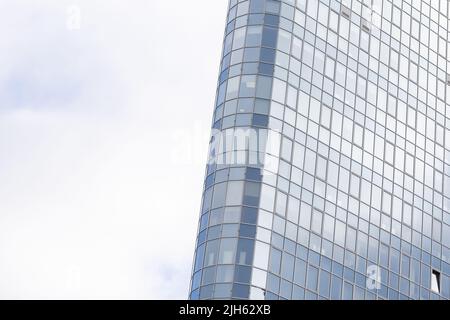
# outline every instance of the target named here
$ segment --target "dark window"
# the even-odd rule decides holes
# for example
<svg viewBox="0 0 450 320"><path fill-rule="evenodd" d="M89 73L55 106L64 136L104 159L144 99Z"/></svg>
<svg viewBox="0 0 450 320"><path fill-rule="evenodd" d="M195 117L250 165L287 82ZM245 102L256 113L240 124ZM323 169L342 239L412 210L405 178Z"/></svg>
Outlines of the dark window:
<svg viewBox="0 0 450 320"><path fill-rule="evenodd" d="M246 173L246 179L248 180L261 181L261 170L258 168L247 168Z"/></svg>
<svg viewBox="0 0 450 320"><path fill-rule="evenodd" d="M243 239L239 239L237 251L236 262L238 264L251 265L253 260L254 240Z"/></svg>
<svg viewBox="0 0 450 320"><path fill-rule="evenodd" d="M236 298L248 298L249 296L249 289L250 289L248 285L234 284L232 290L232 296Z"/></svg>
<svg viewBox="0 0 450 320"><path fill-rule="evenodd" d="M279 16L267 14L267 15L264 16L264 24L267 25L278 26L279 22Z"/></svg>
<svg viewBox="0 0 450 320"><path fill-rule="evenodd" d="M250 283L251 275L251 267L245 266L236 266L235 277L234 281L236 282L245 283Z"/></svg>
<svg viewBox="0 0 450 320"><path fill-rule="evenodd" d="M273 64L275 61L275 50L273 49L265 48L261 48L261 52L260 57L261 61Z"/></svg>
<svg viewBox="0 0 450 320"><path fill-rule="evenodd" d="M241 222L243 223L252 224L256 224L257 218L257 209L255 208L243 207L242 209L242 213Z"/></svg>
<svg viewBox="0 0 450 320"><path fill-rule="evenodd" d="M254 126L267 127L268 123L268 116L264 115L256 114L254 114L253 119L253 123L252 123Z"/></svg>
<svg viewBox="0 0 450 320"><path fill-rule="evenodd" d="M351 10L348 8L344 6L341 6L341 15L348 19L350 19L351 15Z"/></svg>
<svg viewBox="0 0 450 320"><path fill-rule="evenodd" d="M371 29L370 23L367 21L363 19L361 21L362 30L366 32L370 33Z"/></svg>
<svg viewBox="0 0 450 320"><path fill-rule="evenodd" d="M253 240L256 236L256 226L254 225L241 224L240 227L239 236L242 237L249 238L253 238Z"/></svg>
<svg viewBox="0 0 450 320"><path fill-rule="evenodd" d="M250 182L246 182L245 184L243 205L247 205L252 206L256 206L259 204L260 188L261 187L260 183Z"/></svg>
<svg viewBox="0 0 450 320"><path fill-rule="evenodd" d="M262 42L262 46L273 48L276 48L277 36L277 29L266 27L264 27L263 31Z"/></svg>
<svg viewBox="0 0 450 320"><path fill-rule="evenodd" d="M436 271L437 270L432 270L432 274L431 287L432 291L439 294L441 290L441 279L440 272Z"/></svg>
<svg viewBox="0 0 450 320"><path fill-rule="evenodd" d="M269 76L273 75L274 71L274 65L270 64L262 63L260 63L258 72L261 74L265 75L269 75Z"/></svg>

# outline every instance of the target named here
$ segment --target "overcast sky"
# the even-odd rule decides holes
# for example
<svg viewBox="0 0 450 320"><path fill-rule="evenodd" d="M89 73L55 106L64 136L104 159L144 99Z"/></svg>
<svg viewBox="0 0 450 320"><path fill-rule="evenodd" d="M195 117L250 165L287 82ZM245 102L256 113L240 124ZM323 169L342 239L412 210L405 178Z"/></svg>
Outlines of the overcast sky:
<svg viewBox="0 0 450 320"><path fill-rule="evenodd" d="M200 203L209 134L228 0L72 0L0 0L0 299L92 298L159 299L187 298Z"/></svg>

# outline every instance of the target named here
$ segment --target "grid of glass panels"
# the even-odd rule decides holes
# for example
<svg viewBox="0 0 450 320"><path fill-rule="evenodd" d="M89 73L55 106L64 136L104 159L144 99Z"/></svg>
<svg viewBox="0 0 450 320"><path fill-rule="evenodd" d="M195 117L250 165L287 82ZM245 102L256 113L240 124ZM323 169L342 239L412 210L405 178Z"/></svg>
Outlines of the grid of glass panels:
<svg viewBox="0 0 450 320"><path fill-rule="evenodd" d="M235 128L263 128L280 133L277 172L269 172L265 166L213 164L207 167L190 295L193 299L450 299L450 118L449 5L447 0L230 0L229 9L213 124L215 130ZM438 286L431 284L437 278Z"/></svg>

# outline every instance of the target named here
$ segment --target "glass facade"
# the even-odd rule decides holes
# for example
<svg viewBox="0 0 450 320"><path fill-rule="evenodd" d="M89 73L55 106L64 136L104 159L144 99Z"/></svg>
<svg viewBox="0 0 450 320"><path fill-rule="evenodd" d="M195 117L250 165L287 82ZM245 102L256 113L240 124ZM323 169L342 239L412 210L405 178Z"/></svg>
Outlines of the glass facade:
<svg viewBox="0 0 450 320"><path fill-rule="evenodd" d="M189 299L450 299L450 62L449 1L442 0L230 0L213 122L212 146L206 172Z"/></svg>

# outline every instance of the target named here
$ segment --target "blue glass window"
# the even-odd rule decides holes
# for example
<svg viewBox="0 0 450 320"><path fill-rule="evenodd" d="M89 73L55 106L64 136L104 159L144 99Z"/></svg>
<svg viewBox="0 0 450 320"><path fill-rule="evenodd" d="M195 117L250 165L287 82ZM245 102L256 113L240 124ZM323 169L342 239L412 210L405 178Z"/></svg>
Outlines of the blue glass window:
<svg viewBox="0 0 450 320"><path fill-rule="evenodd" d="M264 27L262 37L262 46L272 48L276 48L277 37L278 33L277 29L272 28L268 27Z"/></svg>

